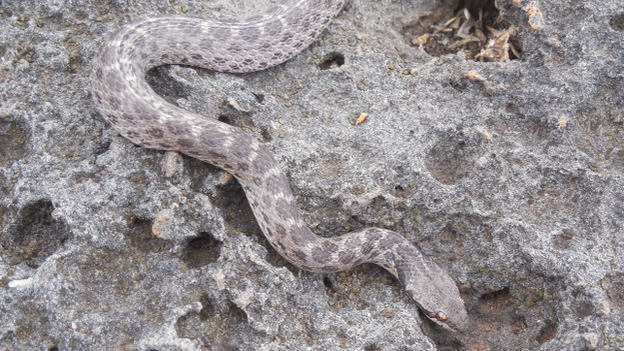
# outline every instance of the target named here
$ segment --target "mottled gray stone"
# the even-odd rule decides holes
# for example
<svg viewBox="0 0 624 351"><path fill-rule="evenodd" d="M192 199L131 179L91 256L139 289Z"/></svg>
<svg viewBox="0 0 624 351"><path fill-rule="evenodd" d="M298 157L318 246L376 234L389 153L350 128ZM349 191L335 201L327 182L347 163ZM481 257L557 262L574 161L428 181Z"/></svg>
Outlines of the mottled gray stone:
<svg viewBox="0 0 624 351"><path fill-rule="evenodd" d="M262 236L238 186L217 169L189 158L138 148L116 134L92 107L89 87L90 59L106 36L127 21L151 15L178 12L218 19L243 19L271 7L274 2L245 0L124 2L6 1L0 4L0 346L1 350L200 350L204 349L303 350L475 350L616 350L624 348L624 178L623 115L624 7L620 1L535 1L544 16L542 29L530 29L526 0L517 6L510 0L496 2L506 20L518 27L524 59L501 63L474 62L463 55L432 56L405 43L400 31L443 6L437 1L352 0L317 43L287 63L263 72L236 76L183 67L158 68L150 78L153 87L171 102L194 112L225 118L268 145L286 172L308 224L317 235L334 236L365 226L380 226L399 231L450 274L460 287L473 325L467 333L457 336L436 328L422 316L394 278L372 265L328 276L303 272L280 259ZM341 67L320 70L323 57L338 52L346 59ZM362 112L370 114L362 125L352 124Z"/></svg>

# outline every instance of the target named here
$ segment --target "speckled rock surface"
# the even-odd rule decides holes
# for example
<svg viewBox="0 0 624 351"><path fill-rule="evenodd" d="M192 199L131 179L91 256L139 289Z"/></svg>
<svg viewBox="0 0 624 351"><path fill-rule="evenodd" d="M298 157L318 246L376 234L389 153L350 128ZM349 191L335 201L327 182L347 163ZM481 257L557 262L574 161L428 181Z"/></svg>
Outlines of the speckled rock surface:
<svg viewBox="0 0 624 351"><path fill-rule="evenodd" d="M0 350L616 350L624 348L624 5L619 1L500 0L495 4L506 22L517 27L522 58L504 62L477 62L464 53L436 55L410 45L405 37L412 28L461 8L458 1L350 0L320 40L291 61L266 71L243 75L222 74L188 67L164 67L149 72L153 88L174 104L238 126L268 145L286 172L308 225L319 235L336 236L364 226L379 226L399 231L448 272L461 289L472 324L465 334L451 334L426 320L393 277L376 266L363 266L335 275L308 274L282 260L264 239L252 216L240 187L221 170L184 156L134 147L108 126L90 104L90 59L107 35L128 21L155 14L178 13L228 20L243 19L273 6L273 1L229 0L201 1L8 1L0 4ZM474 1L470 9L493 8L494 4ZM354 122L364 112L369 116L361 125Z"/></svg>

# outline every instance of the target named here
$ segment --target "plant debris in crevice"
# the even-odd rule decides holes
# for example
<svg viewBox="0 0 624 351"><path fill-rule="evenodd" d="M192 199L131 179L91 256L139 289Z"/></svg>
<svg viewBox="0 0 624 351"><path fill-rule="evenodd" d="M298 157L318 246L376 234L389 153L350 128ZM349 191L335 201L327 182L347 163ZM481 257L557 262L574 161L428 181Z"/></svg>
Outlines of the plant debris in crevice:
<svg viewBox="0 0 624 351"><path fill-rule="evenodd" d="M453 13L443 11L430 16L421 18L418 24L409 27L404 30L405 39L415 46L421 47L430 55L439 56L462 51L469 57L479 61L503 62L515 59L521 59L521 51L519 43L517 28L503 18L493 5L484 7L474 8L463 7Z"/></svg>

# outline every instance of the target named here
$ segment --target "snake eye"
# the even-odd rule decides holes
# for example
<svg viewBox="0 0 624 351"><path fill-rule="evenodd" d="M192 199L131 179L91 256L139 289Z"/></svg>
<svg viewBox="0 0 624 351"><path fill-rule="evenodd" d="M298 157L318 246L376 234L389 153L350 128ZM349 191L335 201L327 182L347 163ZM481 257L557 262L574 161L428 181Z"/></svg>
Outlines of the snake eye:
<svg viewBox="0 0 624 351"><path fill-rule="evenodd" d="M441 322L443 322L447 320L448 318L445 314L441 312L437 312L436 317L437 320Z"/></svg>

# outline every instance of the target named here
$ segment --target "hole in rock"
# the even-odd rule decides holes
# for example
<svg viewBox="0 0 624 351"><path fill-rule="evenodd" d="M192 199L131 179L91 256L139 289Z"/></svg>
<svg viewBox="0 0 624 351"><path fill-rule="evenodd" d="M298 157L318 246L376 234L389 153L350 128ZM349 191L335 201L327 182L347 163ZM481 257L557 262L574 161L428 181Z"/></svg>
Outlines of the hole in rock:
<svg viewBox="0 0 624 351"><path fill-rule="evenodd" d="M222 244L213 237L213 236L206 232L201 232L198 237L192 240L186 245L183 256L183 260L195 268L199 268L211 263L216 262L219 257Z"/></svg>
<svg viewBox="0 0 624 351"><path fill-rule="evenodd" d="M399 197L403 196L405 192L404 188L399 185L398 184L395 188L395 194L398 198Z"/></svg>
<svg viewBox="0 0 624 351"><path fill-rule="evenodd" d="M258 103L263 103L265 99L265 98L264 94L257 93L253 93L253 94L255 98Z"/></svg>
<svg viewBox="0 0 624 351"><path fill-rule="evenodd" d="M611 28L616 31L624 31L624 13L619 13L617 14L611 18L610 23Z"/></svg>
<svg viewBox="0 0 624 351"><path fill-rule="evenodd" d="M549 322L539 331L539 335L537 336L537 340L540 345L550 340L556 335L557 325L556 323Z"/></svg>
<svg viewBox="0 0 624 351"><path fill-rule="evenodd" d="M206 294L203 294L200 300L201 305L202 303L202 308L199 313L200 321L204 322L205 321L213 317L215 313L215 309L211 302Z"/></svg>
<svg viewBox="0 0 624 351"><path fill-rule="evenodd" d="M330 278L328 277L324 277L323 279L323 283L326 288L333 292L334 290L334 286Z"/></svg>
<svg viewBox="0 0 624 351"><path fill-rule="evenodd" d="M465 141L460 138L453 137L440 140L431 150L426 157L425 162L427 168L434 178L440 182L448 185L453 184L467 177L474 168L473 161L477 153L478 148L468 147Z"/></svg>
<svg viewBox="0 0 624 351"><path fill-rule="evenodd" d="M429 54L437 57L462 51L469 57L479 61L507 61L521 58L521 48L516 27L502 17L495 5L495 0L462 0L446 2L430 15L419 19L418 23L407 26L401 31L405 41L416 47L421 47Z"/></svg>
<svg viewBox="0 0 624 351"><path fill-rule="evenodd" d="M229 125L233 125L229 118L225 116L220 116L219 115L218 120L221 122Z"/></svg>
<svg viewBox="0 0 624 351"><path fill-rule="evenodd" d="M170 249L172 246L171 242L167 240L159 238L153 234L152 229L153 223L146 219L138 218L134 216L130 218L129 229L125 235L127 244L132 247L146 254L152 252L158 252Z"/></svg>
<svg viewBox="0 0 624 351"><path fill-rule="evenodd" d="M16 222L7 230L7 234L0 237L0 244L9 254L9 262L12 264L18 264L24 262L31 267L36 268L48 257L60 248L65 242L71 238L71 232L68 226L63 220L55 219L52 215L54 209L52 201L43 199L25 206L18 212Z"/></svg>
<svg viewBox="0 0 624 351"><path fill-rule="evenodd" d="M335 68L342 66L345 62L345 58L343 54L337 52L333 52L326 55L320 65L321 70L325 70Z"/></svg>
<svg viewBox="0 0 624 351"><path fill-rule="evenodd" d="M196 340L202 345L204 350L244 350L240 346L244 343L240 339L241 333L246 336L254 334L252 330L247 324L247 318L245 312L229 301L224 301L225 304L212 305L208 297L205 293L199 298L203 308L198 312L192 311L178 318L175 328L178 337Z"/></svg>

